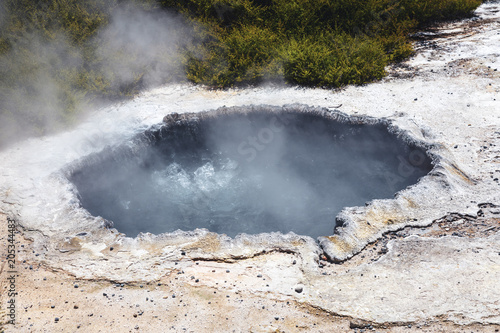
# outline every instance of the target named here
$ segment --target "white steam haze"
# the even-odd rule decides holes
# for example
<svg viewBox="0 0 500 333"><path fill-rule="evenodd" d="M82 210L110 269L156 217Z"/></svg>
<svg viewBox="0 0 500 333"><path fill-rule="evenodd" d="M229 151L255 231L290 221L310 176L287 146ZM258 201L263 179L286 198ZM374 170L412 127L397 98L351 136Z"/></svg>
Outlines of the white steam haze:
<svg viewBox="0 0 500 333"><path fill-rule="evenodd" d="M0 58L0 70L2 74L2 80L7 81L8 86L2 86L1 99L0 125L2 133L0 142L14 136L29 136L35 134L42 134L45 128L58 123L57 119L66 113L66 108L63 101L58 98L65 90L54 74L54 70L64 72L80 66L81 57L78 51L71 50L71 46L67 43L65 36L57 36L51 41L45 41L36 33L30 33L12 45L9 53ZM67 62L68 58L72 57L73 61Z"/></svg>
<svg viewBox="0 0 500 333"><path fill-rule="evenodd" d="M179 49L191 41L189 29L179 16L162 11L149 12L130 4L121 4L110 11L108 22L101 27L84 48L80 47L66 35L59 33L45 35L39 31L24 32L22 36L11 39L8 53L0 56L0 84L0 146L33 135L42 135L65 128L101 105L122 97L116 96L116 91L135 91L149 88L178 79L182 79L184 71ZM5 5L0 1L0 27L9 19L9 13L5 11Z"/></svg>
<svg viewBox="0 0 500 333"><path fill-rule="evenodd" d="M102 60L99 70L111 81L120 86L129 84L138 78L146 88L169 81L174 76L178 76L182 71L181 60L178 51L181 46L189 43L191 38L180 17L164 12L146 12L129 5L120 7L114 11L108 26L99 33L98 39L99 45L96 55Z"/></svg>

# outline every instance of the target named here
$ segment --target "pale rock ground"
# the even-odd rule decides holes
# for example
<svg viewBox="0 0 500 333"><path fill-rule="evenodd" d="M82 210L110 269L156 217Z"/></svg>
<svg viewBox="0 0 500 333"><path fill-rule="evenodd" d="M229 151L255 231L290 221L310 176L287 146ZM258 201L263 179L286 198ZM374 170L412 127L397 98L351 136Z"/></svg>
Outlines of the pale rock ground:
<svg viewBox="0 0 500 333"><path fill-rule="evenodd" d="M187 85L162 87L146 93L129 102L98 111L85 123L70 132L47 138L28 140L0 154L0 207L4 213L19 220L24 229L16 235L17 259L17 325L5 325L5 332L185 332L340 332L344 331L439 332L498 332L500 328L500 135L500 7L497 1L482 5L477 12L480 19L458 22L421 34L417 45L418 53L409 61L389 69L389 77L378 83L336 91L271 87L223 91L210 91ZM427 136L440 143L474 185L457 189L457 198L474 198L458 210L436 217L429 227L402 227L379 237L350 259L339 264L327 262L312 240L298 238L294 246L276 246L270 251L242 252L236 260L224 255L216 261L198 250L197 240L181 244L187 255L181 255L176 247L159 247L156 241L123 239L113 232L101 232L102 242L85 241L84 237L68 237L67 245L53 244L64 238L65 223L71 225L66 210L54 208L55 196L66 198L65 192L45 180L48 176L76 158L128 138L138 129L157 123L169 112L191 112L235 105L262 104L280 105L298 103L328 107L342 104L341 111L347 114L386 117L400 123L412 122ZM0 249L2 254L1 273L1 311L5 312L7 298L6 233L6 215L2 215ZM219 244L206 235L201 241L205 249ZM74 213L75 221L84 221L78 213ZM48 227L46 221L56 221Z"/></svg>

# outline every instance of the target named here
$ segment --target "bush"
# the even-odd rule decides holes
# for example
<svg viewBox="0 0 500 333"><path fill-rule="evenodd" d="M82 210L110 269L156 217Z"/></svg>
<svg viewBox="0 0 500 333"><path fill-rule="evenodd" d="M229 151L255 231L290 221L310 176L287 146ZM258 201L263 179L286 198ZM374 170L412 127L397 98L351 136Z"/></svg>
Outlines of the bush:
<svg viewBox="0 0 500 333"><path fill-rule="evenodd" d="M434 20L448 19L468 15L480 4L480 0L447 0L443 1L425 0L230 0L191 0L187 3L179 0L164 0L163 6L183 12L194 22L210 26L211 34L197 46L196 51L190 50L186 69L188 80L217 87L225 87L242 83L255 83L265 80L284 80L290 83L312 86L338 87L347 84L359 84L382 78L384 74L384 68L390 61L398 61L409 56L413 51L408 34L420 26Z"/></svg>
<svg viewBox="0 0 500 333"><path fill-rule="evenodd" d="M284 73L287 81L303 85L326 86L333 86L337 87L349 84L359 84L382 78L384 76L387 57L382 46L378 41L365 37L354 37L344 34L325 37L319 40L305 39L300 41L292 40L284 49Z"/></svg>

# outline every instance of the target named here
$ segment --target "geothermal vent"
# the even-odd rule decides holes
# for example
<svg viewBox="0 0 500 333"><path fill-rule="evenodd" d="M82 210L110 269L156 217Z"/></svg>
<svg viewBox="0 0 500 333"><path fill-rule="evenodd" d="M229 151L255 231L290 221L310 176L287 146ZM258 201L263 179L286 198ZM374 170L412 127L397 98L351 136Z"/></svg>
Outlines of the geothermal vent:
<svg viewBox="0 0 500 333"><path fill-rule="evenodd" d="M373 199L392 198L396 192L416 182L432 169L431 160L423 149L402 139L385 121L344 116L340 113L300 106L279 107L248 107L226 108L211 112L166 116L163 123L153 127L127 143L87 157L72 166L69 178L76 186L82 206L95 216L100 216L112 222L117 230L133 238L142 231L157 234L182 230L186 231L202 228L233 237L240 233L254 234L271 232L294 233L313 237L333 235L336 215L345 207L362 205Z"/></svg>

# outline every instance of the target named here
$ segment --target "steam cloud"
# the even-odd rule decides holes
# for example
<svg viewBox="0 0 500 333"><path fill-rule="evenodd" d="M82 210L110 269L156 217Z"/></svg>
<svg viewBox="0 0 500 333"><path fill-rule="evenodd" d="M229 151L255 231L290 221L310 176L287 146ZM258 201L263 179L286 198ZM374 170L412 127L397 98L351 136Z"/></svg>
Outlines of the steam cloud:
<svg viewBox="0 0 500 333"><path fill-rule="evenodd" d="M147 88L180 78L183 72L181 56L178 50L191 40L190 30L180 17L162 11L148 12L128 4L122 4L109 12L109 20L83 48L61 33L52 35L48 38L39 31L25 32L21 38L10 39L10 50L0 57L0 146L19 139L20 135L24 136L41 135L61 128L83 116L90 107L94 108L108 98L115 98L117 92L130 91L134 88ZM4 3L0 3L0 28L9 18L9 13L5 11ZM102 98L102 92L109 97Z"/></svg>
<svg viewBox="0 0 500 333"><path fill-rule="evenodd" d="M129 84L138 78L146 88L169 81L174 77L181 75L181 60L178 49L190 42L189 29L185 26L180 17L164 12L145 12L131 6L123 6L114 11L109 24L98 36L99 46L97 51L98 57L102 59L99 70L113 83L120 86Z"/></svg>

